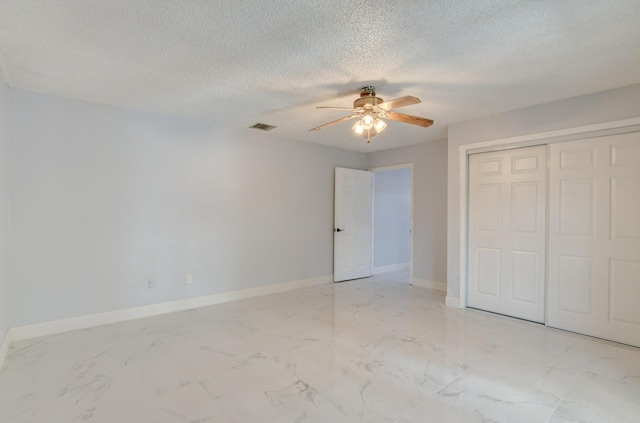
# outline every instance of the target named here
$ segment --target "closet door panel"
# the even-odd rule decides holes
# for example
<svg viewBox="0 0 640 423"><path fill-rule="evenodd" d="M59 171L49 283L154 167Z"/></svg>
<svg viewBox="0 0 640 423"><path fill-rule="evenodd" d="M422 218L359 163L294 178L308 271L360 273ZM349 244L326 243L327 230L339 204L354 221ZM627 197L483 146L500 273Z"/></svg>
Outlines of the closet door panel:
<svg viewBox="0 0 640 423"><path fill-rule="evenodd" d="M633 345L640 346L640 309L636 306L640 298L640 133L629 133L550 145L549 206L548 306L547 325Z"/></svg>
<svg viewBox="0 0 640 423"><path fill-rule="evenodd" d="M537 146L473 155L469 158L469 197L468 306L538 322L544 322L545 304L545 252L546 146Z"/></svg>

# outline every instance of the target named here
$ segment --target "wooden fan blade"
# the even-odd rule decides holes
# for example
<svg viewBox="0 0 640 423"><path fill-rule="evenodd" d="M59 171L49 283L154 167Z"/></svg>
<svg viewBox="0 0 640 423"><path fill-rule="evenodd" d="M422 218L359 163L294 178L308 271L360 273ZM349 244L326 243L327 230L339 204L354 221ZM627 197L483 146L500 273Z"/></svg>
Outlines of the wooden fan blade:
<svg viewBox="0 0 640 423"><path fill-rule="evenodd" d="M405 96L396 99L384 102L378 105L381 109L388 110L407 106L421 103L421 100L419 98L411 96Z"/></svg>
<svg viewBox="0 0 640 423"><path fill-rule="evenodd" d="M415 125L424 127L428 127L433 125L434 121L429 119L424 118L395 112L387 112L387 118L393 120L401 122Z"/></svg>
<svg viewBox="0 0 640 423"><path fill-rule="evenodd" d="M333 121L327 123L311 129L308 131L316 131L335 124L360 116L361 115L354 115L349 116Z"/></svg>

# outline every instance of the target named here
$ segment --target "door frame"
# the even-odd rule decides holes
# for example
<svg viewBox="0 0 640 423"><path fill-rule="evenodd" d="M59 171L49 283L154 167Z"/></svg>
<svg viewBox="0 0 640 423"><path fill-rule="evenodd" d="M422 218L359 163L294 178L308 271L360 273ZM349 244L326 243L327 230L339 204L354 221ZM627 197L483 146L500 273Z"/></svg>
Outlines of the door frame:
<svg viewBox="0 0 640 423"><path fill-rule="evenodd" d="M447 294L446 301L447 306L463 309L467 307L467 289L468 215L468 158L469 154L538 145L543 145L566 141L597 137L640 130L640 117L633 118L564 129L537 133L526 135L486 141L475 142L458 146L459 180L459 258L458 266L459 276L459 293L457 299Z"/></svg>
<svg viewBox="0 0 640 423"><path fill-rule="evenodd" d="M402 169L410 169L410 191L411 195L410 216L410 236L409 279L409 284L413 284L414 280L414 199L415 195L414 186L414 163L401 164L370 168L367 170L374 173ZM373 205L372 208L372 236L371 257L372 275L373 273L373 264L375 241L374 227L375 221L375 213ZM372 189L372 204L375 204L375 176L374 174Z"/></svg>

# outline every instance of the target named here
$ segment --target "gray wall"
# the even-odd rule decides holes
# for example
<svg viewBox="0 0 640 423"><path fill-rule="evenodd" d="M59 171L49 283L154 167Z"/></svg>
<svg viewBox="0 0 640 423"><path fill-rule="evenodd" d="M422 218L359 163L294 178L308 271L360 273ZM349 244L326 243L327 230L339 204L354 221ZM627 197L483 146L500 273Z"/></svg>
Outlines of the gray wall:
<svg viewBox="0 0 640 423"><path fill-rule="evenodd" d="M458 145L640 116L640 84L533 107L449 126L449 139L379 152L367 155L280 139L276 136L250 131L235 131L179 119L82 102L9 88L0 83L0 336L12 326L326 275L332 273L333 171L335 166L362 168L414 163L414 277L448 283L449 296L458 297L459 205L459 172ZM193 273L194 285L184 286L184 273ZM11 202L10 235L7 224L9 194ZM7 256L12 264L7 275ZM149 277L155 287L148 288Z"/></svg>
<svg viewBox="0 0 640 423"><path fill-rule="evenodd" d="M10 145L11 240L12 325L20 325L302 279L332 274L333 182L334 166L367 169L367 155L287 140L252 130L233 131L215 126L9 88L8 138ZM185 273L193 273L193 285L184 285ZM155 286L148 288L149 277Z"/></svg>
<svg viewBox="0 0 640 423"><path fill-rule="evenodd" d="M373 210L374 216L373 235L374 244L373 263L374 268L378 267L401 264L408 264L410 260L411 199L411 168L406 168L374 172L374 201Z"/></svg>
<svg viewBox="0 0 640 423"><path fill-rule="evenodd" d="M414 163L414 169L414 277L431 281L442 282L446 281L447 203L446 181L447 173L447 140L440 140L407 147L392 149L369 154L369 168Z"/></svg>
<svg viewBox="0 0 640 423"><path fill-rule="evenodd" d="M9 284L7 267L8 263L8 199L9 201L7 178L7 133L6 128L7 94L8 88L0 76L0 345L1 345L11 324L9 307L11 303L9 299Z"/></svg>
<svg viewBox="0 0 640 423"><path fill-rule="evenodd" d="M634 85L517 110L480 119L450 125L448 133L448 186L447 273L448 297L459 297L460 224L460 177L459 146L472 143L525 135L631 118L640 116L640 84Z"/></svg>

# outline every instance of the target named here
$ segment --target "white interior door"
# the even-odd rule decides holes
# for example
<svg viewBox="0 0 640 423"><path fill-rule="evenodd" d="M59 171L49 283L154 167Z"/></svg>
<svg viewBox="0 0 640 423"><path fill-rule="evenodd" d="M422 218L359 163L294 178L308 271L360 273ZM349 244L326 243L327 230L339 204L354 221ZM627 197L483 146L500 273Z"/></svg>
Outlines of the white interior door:
<svg viewBox="0 0 640 423"><path fill-rule="evenodd" d="M372 172L342 168L336 168L335 175L335 204L334 227L334 278L335 282L372 276L371 275L372 231Z"/></svg>
<svg viewBox="0 0 640 423"><path fill-rule="evenodd" d="M640 132L553 144L550 149L549 271L548 325L559 328L629 344L640 347L640 227Z"/></svg>
<svg viewBox="0 0 640 423"><path fill-rule="evenodd" d="M468 246L468 306L537 322L544 322L545 311L546 201L546 146L534 146L472 155L469 157Z"/></svg>

